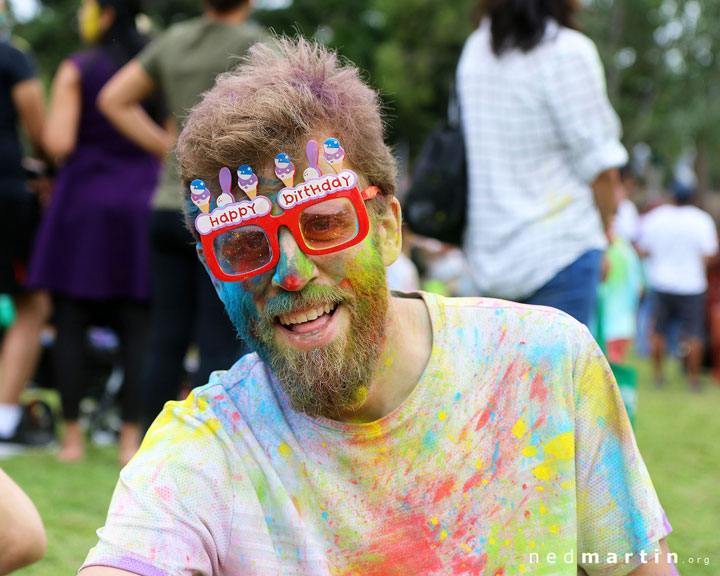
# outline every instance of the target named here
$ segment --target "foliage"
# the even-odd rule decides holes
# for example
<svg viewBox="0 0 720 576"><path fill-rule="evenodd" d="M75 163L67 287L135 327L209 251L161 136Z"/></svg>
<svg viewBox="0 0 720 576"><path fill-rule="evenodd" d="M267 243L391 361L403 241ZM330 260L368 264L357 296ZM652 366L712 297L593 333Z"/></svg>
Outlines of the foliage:
<svg viewBox="0 0 720 576"><path fill-rule="evenodd" d="M448 90L463 43L471 29L470 16L473 0L459 0L450 4L431 0L346 0L340 11L333 0L296 0L287 9L256 12L255 18L279 33L292 34L298 31L322 40L367 72L367 78L381 93L389 120L389 134L391 141L409 141L412 154L418 151L423 139L435 122L446 113Z"/></svg>
<svg viewBox="0 0 720 576"><path fill-rule="evenodd" d="M28 42L36 59L39 73L44 82L48 85L62 60L69 54L79 49L81 45L78 35L77 16L78 0L43 0L43 8L38 16L30 22L16 26L15 33L24 40Z"/></svg>
<svg viewBox="0 0 720 576"><path fill-rule="evenodd" d="M645 141L668 166L687 147L697 148L701 183L710 176L720 184L720 167L706 161L720 153L720 26L720 2L714 0L585 0L581 18L585 32L596 41L607 72L609 93L623 123L627 147ZM433 124L445 115L448 91L463 44L472 27L470 16L476 0L441 2L434 0L346 0L339 6L335 0L294 0L282 9L262 9L264 1L253 17L279 34L303 33L325 42L363 69L368 80L380 91L387 110L389 140L409 144L411 156L416 153ZM80 0L44 0L41 16L15 30L34 47L43 78L50 78L63 57L78 47L74 13ZM202 0L154 0L145 4L157 29L199 13Z"/></svg>
<svg viewBox="0 0 720 576"><path fill-rule="evenodd" d="M594 0L586 10L584 22L587 32L597 42L607 70L609 91L623 122L626 142L631 146L638 142L647 142L669 164L688 148L695 148L698 153L697 169L701 186L712 175L714 182L720 182L720 170L709 165L706 159L720 153L720 93L720 28L716 25L720 16L720 4L715 0L634 0L630 2Z"/></svg>

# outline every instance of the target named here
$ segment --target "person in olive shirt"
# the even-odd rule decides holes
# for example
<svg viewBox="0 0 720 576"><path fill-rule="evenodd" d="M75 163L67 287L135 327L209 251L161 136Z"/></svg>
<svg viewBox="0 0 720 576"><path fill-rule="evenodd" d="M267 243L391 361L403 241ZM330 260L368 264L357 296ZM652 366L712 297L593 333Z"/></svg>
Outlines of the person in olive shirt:
<svg viewBox="0 0 720 576"><path fill-rule="evenodd" d="M213 86L217 75L234 67L250 46L266 37L264 29L247 21L250 10L250 0L206 0L202 16L172 26L150 44L111 79L97 98L99 108L121 133L145 149L164 159L163 175L152 201L153 212L150 221L153 303L152 331L145 384L146 397L145 416L150 421L157 415L165 401L176 398L182 377L183 358L190 343L196 342L200 354L200 365L193 379L193 386L205 384L212 370L230 367L240 355L242 347L196 255L191 236L184 226L182 218L182 190L174 147L183 119L205 91ZM140 102L156 89L161 90L175 122L162 127L152 121L140 106Z"/></svg>

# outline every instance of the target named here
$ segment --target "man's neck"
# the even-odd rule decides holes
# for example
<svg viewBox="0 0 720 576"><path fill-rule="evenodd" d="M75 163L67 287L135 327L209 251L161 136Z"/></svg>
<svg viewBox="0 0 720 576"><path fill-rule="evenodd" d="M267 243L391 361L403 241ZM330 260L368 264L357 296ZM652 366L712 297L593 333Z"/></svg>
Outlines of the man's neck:
<svg viewBox="0 0 720 576"><path fill-rule="evenodd" d="M203 14L204 18L215 21L220 21L229 24L242 24L248 17L250 10L250 4L247 3L235 9L225 12L219 12L211 8L206 8Z"/></svg>
<svg viewBox="0 0 720 576"><path fill-rule="evenodd" d="M386 340L365 402L361 408L336 415L332 418L347 422L362 423L375 421L389 414L406 400L418 384L427 365L432 349L432 327L428 310L423 300L397 297L391 297L388 304Z"/></svg>

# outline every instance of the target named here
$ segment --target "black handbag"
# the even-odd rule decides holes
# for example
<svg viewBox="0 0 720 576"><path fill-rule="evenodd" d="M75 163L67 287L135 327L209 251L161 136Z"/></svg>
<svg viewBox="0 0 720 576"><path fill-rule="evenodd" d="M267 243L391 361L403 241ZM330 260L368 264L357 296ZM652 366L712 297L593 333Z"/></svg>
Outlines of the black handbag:
<svg viewBox="0 0 720 576"><path fill-rule="evenodd" d="M459 246L461 245L466 224L467 196L467 176L464 140L460 124L459 105L453 88L451 93L447 120L439 123L425 141L414 167L404 209L405 222L414 233Z"/></svg>

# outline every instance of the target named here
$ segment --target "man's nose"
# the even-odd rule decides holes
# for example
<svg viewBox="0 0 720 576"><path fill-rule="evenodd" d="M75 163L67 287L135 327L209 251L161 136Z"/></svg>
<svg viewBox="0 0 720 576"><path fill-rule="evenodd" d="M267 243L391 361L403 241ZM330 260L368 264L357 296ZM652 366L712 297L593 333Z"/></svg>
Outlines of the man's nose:
<svg viewBox="0 0 720 576"><path fill-rule="evenodd" d="M279 231L279 247L280 251L279 258L272 280L272 285L288 291L299 291L313 279L318 276L318 270L311 258L302 251L289 229L282 227Z"/></svg>

